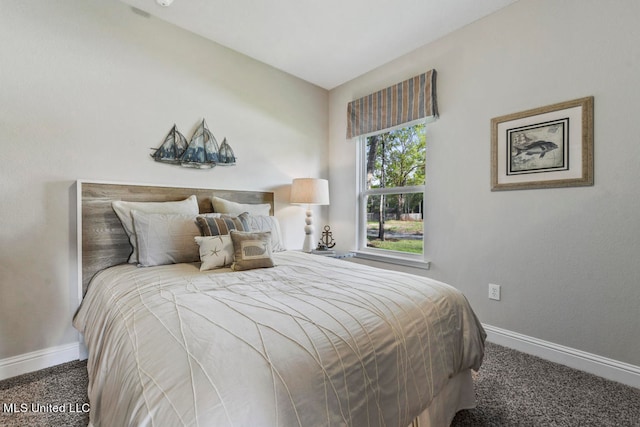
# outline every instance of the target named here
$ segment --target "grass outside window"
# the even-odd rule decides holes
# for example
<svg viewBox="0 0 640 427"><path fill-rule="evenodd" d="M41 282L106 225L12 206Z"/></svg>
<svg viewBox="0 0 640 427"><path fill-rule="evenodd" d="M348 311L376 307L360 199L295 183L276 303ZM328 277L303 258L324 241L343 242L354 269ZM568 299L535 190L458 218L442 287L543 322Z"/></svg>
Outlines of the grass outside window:
<svg viewBox="0 0 640 427"><path fill-rule="evenodd" d="M423 221L392 220L388 220L384 222L385 240L381 240L377 237L379 234L379 224L376 220L367 222L367 246L375 248L403 252L423 254Z"/></svg>

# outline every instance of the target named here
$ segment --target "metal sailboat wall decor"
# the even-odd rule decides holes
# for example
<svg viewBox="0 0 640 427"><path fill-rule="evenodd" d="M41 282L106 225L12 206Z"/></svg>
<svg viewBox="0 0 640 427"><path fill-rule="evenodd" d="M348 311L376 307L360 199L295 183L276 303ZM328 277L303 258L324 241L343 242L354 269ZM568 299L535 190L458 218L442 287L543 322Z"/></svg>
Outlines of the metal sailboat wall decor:
<svg viewBox="0 0 640 427"><path fill-rule="evenodd" d="M226 166L236 165L236 157L225 137L221 146L219 147L216 139L207 127L205 120L203 119L188 143L186 139L177 129L175 124L165 138L163 144L155 150L151 157L158 162L180 165L184 167L207 169L212 168L217 165Z"/></svg>
<svg viewBox="0 0 640 427"><path fill-rule="evenodd" d="M232 149L228 143L225 136L220 147L219 152L219 166L231 166L236 164L236 158L234 153Z"/></svg>
<svg viewBox="0 0 640 427"><path fill-rule="evenodd" d="M162 145L151 155L155 161L173 164L180 164L181 160L180 160L188 145L186 138L179 132L175 123L172 128L166 136Z"/></svg>
<svg viewBox="0 0 640 427"><path fill-rule="evenodd" d="M181 165L185 167L202 168L213 168L218 162L219 158L218 154L219 148L217 141L207 127L204 118L200 125L193 135L186 150L182 156L181 161Z"/></svg>

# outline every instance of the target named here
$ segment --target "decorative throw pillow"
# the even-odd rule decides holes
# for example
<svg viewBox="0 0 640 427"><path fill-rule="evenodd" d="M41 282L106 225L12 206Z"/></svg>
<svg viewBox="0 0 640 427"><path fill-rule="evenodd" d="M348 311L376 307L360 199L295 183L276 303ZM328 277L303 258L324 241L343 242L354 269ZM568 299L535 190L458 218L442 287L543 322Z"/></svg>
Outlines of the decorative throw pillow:
<svg viewBox="0 0 640 427"><path fill-rule="evenodd" d="M173 202L139 202L117 201L112 201L112 207L121 222L133 249L128 261L130 263L138 263L137 244L131 212L133 210L148 213L159 213L188 214L195 217L199 212L197 197L193 195L184 200Z"/></svg>
<svg viewBox="0 0 640 427"><path fill-rule="evenodd" d="M199 215L196 219L197 224L201 231L201 235L206 236L210 236L225 235L229 234L231 230L245 231L249 231L248 214L244 213L237 216L221 215L217 217L209 215Z"/></svg>
<svg viewBox="0 0 640 427"><path fill-rule="evenodd" d="M274 267L274 263L271 257L271 232L243 232L232 230L230 235L233 242L234 252L234 262L231 268L236 271L248 270L252 269Z"/></svg>
<svg viewBox="0 0 640 427"><path fill-rule="evenodd" d="M244 204L230 201L214 196L212 198L212 204L214 212L219 213L233 214L237 215L246 212L252 215L264 215L268 216L270 213L271 205L267 203L265 204Z"/></svg>
<svg viewBox="0 0 640 427"><path fill-rule="evenodd" d="M218 236L196 236L195 240L199 247L199 249L201 264L200 271L210 270L219 268L228 267L233 263L234 257L234 249L232 240L230 235L220 235Z"/></svg>
<svg viewBox="0 0 640 427"><path fill-rule="evenodd" d="M273 216L255 215L249 215L247 219L249 224L249 231L270 231L271 235L272 251L275 252L285 251L286 249L283 243L279 222L277 218Z"/></svg>
<svg viewBox="0 0 640 427"><path fill-rule="evenodd" d="M194 239L200 233L192 215L149 213L135 210L131 211L138 248L138 266L149 266L189 262L196 262L200 260L199 248Z"/></svg>

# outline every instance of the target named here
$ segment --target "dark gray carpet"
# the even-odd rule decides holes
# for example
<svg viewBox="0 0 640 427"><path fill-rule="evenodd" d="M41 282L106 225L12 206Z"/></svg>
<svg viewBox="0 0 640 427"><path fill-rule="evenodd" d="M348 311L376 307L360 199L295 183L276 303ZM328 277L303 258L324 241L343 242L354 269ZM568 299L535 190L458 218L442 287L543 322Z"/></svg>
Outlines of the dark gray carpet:
<svg viewBox="0 0 640 427"><path fill-rule="evenodd" d="M640 427L640 390L614 382L491 343L487 343L484 364L474 377L477 405L476 409L460 411L453 420L451 427L470 426L551 426Z"/></svg>
<svg viewBox="0 0 640 427"><path fill-rule="evenodd" d="M27 426L87 426L90 415L86 412L88 399L87 394L88 381L86 367L86 361L74 361L42 370L8 379L0 382L0 427Z"/></svg>
<svg viewBox="0 0 640 427"><path fill-rule="evenodd" d="M481 369L474 377L478 405L475 409L462 411L457 414L451 426L591 426L640 427L640 390L626 386L487 342L485 360ZM65 364L13 378L0 382L0 426L87 426L88 414L82 411L87 401L87 385L86 362L71 362ZM19 412L22 403L27 405L25 412ZM53 412L53 408L64 408L65 412ZM36 405L40 412L32 412L32 404ZM19 411L10 411L12 402Z"/></svg>

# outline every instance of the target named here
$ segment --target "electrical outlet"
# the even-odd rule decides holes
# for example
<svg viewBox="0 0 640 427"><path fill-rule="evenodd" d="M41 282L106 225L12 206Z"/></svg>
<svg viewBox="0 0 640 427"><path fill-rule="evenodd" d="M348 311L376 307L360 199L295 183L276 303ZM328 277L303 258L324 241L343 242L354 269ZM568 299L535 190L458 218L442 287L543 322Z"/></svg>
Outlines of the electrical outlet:
<svg viewBox="0 0 640 427"><path fill-rule="evenodd" d="M489 284L489 290L488 295L489 299L495 300L499 300L501 299L500 292L501 294L501 289L500 285L493 284Z"/></svg>

